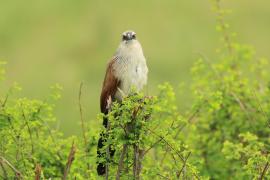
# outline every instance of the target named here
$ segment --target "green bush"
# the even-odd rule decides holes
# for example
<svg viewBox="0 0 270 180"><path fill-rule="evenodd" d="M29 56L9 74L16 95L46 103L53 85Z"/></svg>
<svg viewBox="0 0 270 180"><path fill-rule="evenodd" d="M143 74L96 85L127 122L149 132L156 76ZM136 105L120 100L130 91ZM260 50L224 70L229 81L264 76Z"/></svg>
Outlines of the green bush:
<svg viewBox="0 0 270 180"><path fill-rule="evenodd" d="M115 103L112 105L112 109L108 116L111 127L108 132L109 134L107 144L113 144L116 151L113 161L109 163L109 178L112 179L118 176L125 179L129 179L133 177L134 169L132 167L137 166L137 176L142 176L148 179L153 178L157 176L170 178L183 177L199 177L198 171L189 160L190 152L184 143L177 139L182 130L188 123L185 118L180 115L175 104L175 94L172 87L168 84L165 84L160 87L160 92L157 96L149 97L145 97L141 94L135 94L125 98L121 104ZM12 98L12 94L8 94L1 103L0 119L1 124L0 128L1 142L0 148L1 158L1 175L4 179L15 178L33 178L38 175L37 170L39 168L41 172L40 176L45 179L52 178L62 178L69 168L68 176L77 179L97 179L96 170L96 159L97 133L90 134L91 129L86 123L86 135L87 139L85 145L83 137L75 137L65 138L58 132L50 128L49 123L55 120L52 114L53 109L52 100L59 97L57 85L49 99L43 101L24 98ZM69 151L74 151L75 155L71 157ZM16 86L11 90L14 94L14 89L20 89ZM135 160L135 152L139 155ZM123 146L127 151L123 153ZM100 122L103 116L99 115Z"/></svg>
<svg viewBox="0 0 270 180"><path fill-rule="evenodd" d="M139 175L146 179L157 178L155 177L174 179L183 177L184 178L199 178L199 174L193 163L188 161L191 152L189 150L183 142L179 139L179 135L183 129L188 123L186 118L185 118L179 113L175 104L175 94L172 87L167 82L166 84L159 86L160 92L157 96L149 97L144 97L143 94L135 94L125 98L121 104L113 103L112 108L108 116L110 126L108 129L104 129L104 134L107 134L107 140L104 152L112 144L116 151L116 153L111 163L105 156L101 161L109 161L109 179L114 179L119 173L119 177L124 177L124 179L137 179Z"/></svg>
<svg viewBox="0 0 270 180"><path fill-rule="evenodd" d="M202 175L210 177L214 179L245 179L270 178L269 173L267 173L269 157L269 117L270 113L269 108L270 104L269 99L269 77L267 73L269 67L267 59L255 57L255 50L250 46L233 42L231 37L228 32L228 27L224 22L224 17L225 10L220 9L219 1L218 0L215 9L218 15L218 30L222 32L223 38L224 50L220 52L219 57L213 64L208 59L202 56L192 69L194 79L193 84L193 94L197 104L202 104L196 118L196 122L189 132L188 144L194 149L194 156L191 157L200 164L198 168Z"/></svg>
<svg viewBox="0 0 270 180"><path fill-rule="evenodd" d="M217 29L222 33L224 46L214 62L202 55L197 62L191 69L193 78L192 89L194 102L192 107L185 113L180 112L175 102L175 93L172 87L167 83L159 86L159 93L155 96L146 97L142 94L134 93L126 98L120 103L112 102L110 113L106 115L109 121L109 127L101 129L107 140L103 149L105 156L98 159L96 157L96 149L99 133L98 129L94 129L88 122L84 122L82 108L80 104L82 135L66 138L57 130L52 129L50 125L56 119L53 115L54 103L60 96L61 87L57 85L52 87L52 93L44 100L17 98L14 94L22 89L16 84L0 97L0 178L5 179L31 179L35 178L48 179L103 179L96 174L96 162L101 161L106 163L107 168L106 179L113 179L238 179L270 179L269 167L270 99L269 67L267 59L257 58L253 47L233 42L223 18L226 11L220 8L219 0L215 0L215 7L218 17L218 24ZM4 75L4 63L0 63L0 80ZM108 148L112 148L116 151L114 157L109 157ZM104 115L100 114L97 118L102 122Z"/></svg>

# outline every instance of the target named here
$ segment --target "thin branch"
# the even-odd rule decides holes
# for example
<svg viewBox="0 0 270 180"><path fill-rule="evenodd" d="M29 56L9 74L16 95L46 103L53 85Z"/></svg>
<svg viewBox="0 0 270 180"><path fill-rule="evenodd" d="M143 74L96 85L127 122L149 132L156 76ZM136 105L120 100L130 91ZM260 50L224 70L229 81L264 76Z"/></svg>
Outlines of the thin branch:
<svg viewBox="0 0 270 180"><path fill-rule="evenodd" d="M161 138L151 145L148 149L143 152L141 156L142 156L142 158L152 149L153 149L155 145L156 145L164 139L162 136ZM133 161L128 167L130 168L131 167L135 164L134 163Z"/></svg>
<svg viewBox="0 0 270 180"><path fill-rule="evenodd" d="M86 134L85 125L83 117L83 112L82 108L81 101L82 92L83 82L81 82L79 90L79 94L78 99L80 114L81 125L83 137L84 139L85 148L87 147L87 143Z"/></svg>
<svg viewBox="0 0 270 180"><path fill-rule="evenodd" d="M187 120L189 124L192 123L193 119L197 116L200 111L203 104L197 108L194 113L193 113L189 116L188 120ZM179 128L175 136L176 139L180 133L187 125L188 124L185 124L180 127Z"/></svg>
<svg viewBox="0 0 270 180"><path fill-rule="evenodd" d="M116 177L116 180L120 180L121 171L123 168L123 166L124 158L127 152L127 144L124 144L123 147L120 157L119 161L118 166Z"/></svg>
<svg viewBox="0 0 270 180"><path fill-rule="evenodd" d="M81 82L80 85L79 91L78 100L80 115L81 125L83 138L84 140L84 145L86 156L87 156L89 152L87 140L86 135L86 131L85 124L83 116L83 111L81 102L82 90L83 86L83 82ZM87 166L88 170L90 170L90 166L89 162L87 162Z"/></svg>
<svg viewBox="0 0 270 180"><path fill-rule="evenodd" d="M62 180L67 180L67 177L73 161L74 161L76 150L75 145L74 147L74 142L72 142L72 146L70 150L70 151L66 165L63 176Z"/></svg>
<svg viewBox="0 0 270 180"><path fill-rule="evenodd" d="M30 137L31 143L31 156L34 152L34 144L32 134L31 129L29 125L28 120L27 120L24 112L22 107L21 105L22 111L22 115L24 120L27 127L28 133Z"/></svg>
<svg viewBox="0 0 270 180"><path fill-rule="evenodd" d="M169 180L171 179L158 173L157 175L165 179L169 179Z"/></svg>
<svg viewBox="0 0 270 180"><path fill-rule="evenodd" d="M42 121L42 122L46 127L48 131L49 135L51 138L54 145L57 146L55 138L51 129L49 125L46 121L41 118L38 120ZM59 159L63 160L62 156L60 152L60 150L56 150L58 151L56 153L59 158Z"/></svg>
<svg viewBox="0 0 270 180"><path fill-rule="evenodd" d="M40 164L36 164L35 171L35 180L40 180L41 178L41 173L42 169Z"/></svg>
<svg viewBox="0 0 270 180"><path fill-rule="evenodd" d="M191 153L192 152L189 152L186 158L185 159L185 160L181 169L179 172L178 176L179 176L180 178L181 174L186 166L186 163Z"/></svg>
<svg viewBox="0 0 270 180"><path fill-rule="evenodd" d="M195 111L195 112L191 114L188 118L188 120L187 120L189 124L192 123L193 119L197 116L201 109L204 103L202 103ZM188 125L186 124L185 124L181 126L178 126L178 131L177 131L175 136L174 139L176 139L179 135L182 130ZM162 162L163 162L167 155L169 149L167 148L161 161Z"/></svg>
<svg viewBox="0 0 270 180"><path fill-rule="evenodd" d="M177 154L180 159L184 162L184 159L180 153L169 143L167 143L169 142L165 140L165 138L152 131L151 129L147 128L151 133L159 137L159 138L163 138L162 139L168 146L169 148L170 146L170 150L171 149Z"/></svg>
<svg viewBox="0 0 270 180"><path fill-rule="evenodd" d="M268 161L265 165L263 170L259 178L259 180L260 180L264 179L264 175L265 176L268 169L270 165Z"/></svg>
<svg viewBox="0 0 270 180"><path fill-rule="evenodd" d="M1 163L4 163L8 165L8 167L11 167L9 168L13 170L15 174L18 179L22 179L23 177L22 173L13 166L8 160L1 156L0 155L0 159Z"/></svg>
<svg viewBox="0 0 270 180"><path fill-rule="evenodd" d="M172 158L174 161L175 166L177 166L177 161L173 153L170 152L170 154Z"/></svg>
<svg viewBox="0 0 270 180"><path fill-rule="evenodd" d="M134 158L133 163L134 161L133 166L133 175L135 180L139 180L140 179L141 163L141 155L139 147L137 144L134 144L133 146L134 152L134 156L133 160Z"/></svg>
<svg viewBox="0 0 270 180"><path fill-rule="evenodd" d="M162 136L161 138L151 145L148 149L144 151L143 156L144 156L152 149L160 142L164 139Z"/></svg>
<svg viewBox="0 0 270 180"><path fill-rule="evenodd" d="M3 173L3 179L8 179L7 172L2 162L3 161L0 161L0 165L2 169Z"/></svg>

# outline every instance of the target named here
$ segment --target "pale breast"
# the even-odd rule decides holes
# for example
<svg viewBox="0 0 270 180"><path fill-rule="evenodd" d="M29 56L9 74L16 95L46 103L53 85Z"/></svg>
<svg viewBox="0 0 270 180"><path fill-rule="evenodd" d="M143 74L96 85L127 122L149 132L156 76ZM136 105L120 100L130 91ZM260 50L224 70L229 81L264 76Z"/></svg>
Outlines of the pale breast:
<svg viewBox="0 0 270 180"><path fill-rule="evenodd" d="M115 63L116 76L121 80L120 88L116 93L116 98L120 100L124 96L128 95L132 89L133 87L135 91L140 91L147 82L147 78L148 70L144 56L134 56L134 57L123 59L122 60L120 56L117 61L119 62Z"/></svg>

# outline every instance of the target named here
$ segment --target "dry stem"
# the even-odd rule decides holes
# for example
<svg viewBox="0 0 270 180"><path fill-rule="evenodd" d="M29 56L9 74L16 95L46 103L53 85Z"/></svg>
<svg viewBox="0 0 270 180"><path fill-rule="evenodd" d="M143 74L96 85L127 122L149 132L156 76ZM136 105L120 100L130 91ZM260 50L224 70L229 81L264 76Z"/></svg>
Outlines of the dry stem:
<svg viewBox="0 0 270 180"><path fill-rule="evenodd" d="M127 146L128 148L127 144L124 144L123 147L120 157L119 161L118 166L116 177L116 180L120 180L121 172L123 168L123 166L124 158L127 152Z"/></svg>
<svg viewBox="0 0 270 180"><path fill-rule="evenodd" d="M87 156L89 152L87 143L86 132L85 124L83 116L83 111L81 102L82 90L83 86L83 82L81 82L80 85L78 99L79 106L80 116L81 123L82 133L84 141L84 145L86 156ZM87 166L88 170L90 170L90 166L89 162L87 162Z"/></svg>
<svg viewBox="0 0 270 180"><path fill-rule="evenodd" d="M40 164L37 164L35 168L35 180L40 180L41 178L41 173L42 169Z"/></svg>
<svg viewBox="0 0 270 180"><path fill-rule="evenodd" d="M62 180L66 180L71 166L73 161L75 157L76 149L74 145L74 141L72 144L72 146L70 150L69 157L68 155L68 160L66 164L65 171L64 169L64 174Z"/></svg>

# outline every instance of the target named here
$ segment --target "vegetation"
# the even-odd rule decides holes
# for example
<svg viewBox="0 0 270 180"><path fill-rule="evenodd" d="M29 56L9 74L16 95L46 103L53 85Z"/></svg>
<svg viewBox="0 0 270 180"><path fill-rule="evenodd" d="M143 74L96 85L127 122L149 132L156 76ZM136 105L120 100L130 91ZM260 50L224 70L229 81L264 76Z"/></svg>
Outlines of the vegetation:
<svg viewBox="0 0 270 180"><path fill-rule="evenodd" d="M0 175L2 179L92 179L103 179L96 174L96 161L106 161L106 179L263 179L270 179L269 163L270 103L270 82L267 72L269 68L268 61L263 58L257 58L252 47L234 42L227 25L224 21L225 10L221 9L218 0L215 3L215 10L218 16L218 24L217 28L222 34L224 47L221 49L219 59L212 63L202 55L191 70L193 75L192 88L194 104L187 112L183 113L177 108L175 93L171 85L167 83L159 86L159 93L155 96L145 96L141 94L133 93L124 99L122 103L111 103L111 110L108 115L109 125L107 129L102 129L107 139L104 149L106 156L96 160L96 147L99 134L84 120L81 102L82 94L82 85L79 92L79 106L81 114L82 136L65 137L58 131L52 129L49 124L56 119L53 115L54 103L60 96L62 88L58 85L53 86L51 94L44 100L40 100L16 97L16 92L22 89L15 83L6 94L0 98ZM114 156L110 157L108 151L111 147L116 150ZM4 77L3 62L0 67L0 75ZM101 122L104 115L100 114L98 118Z"/></svg>

